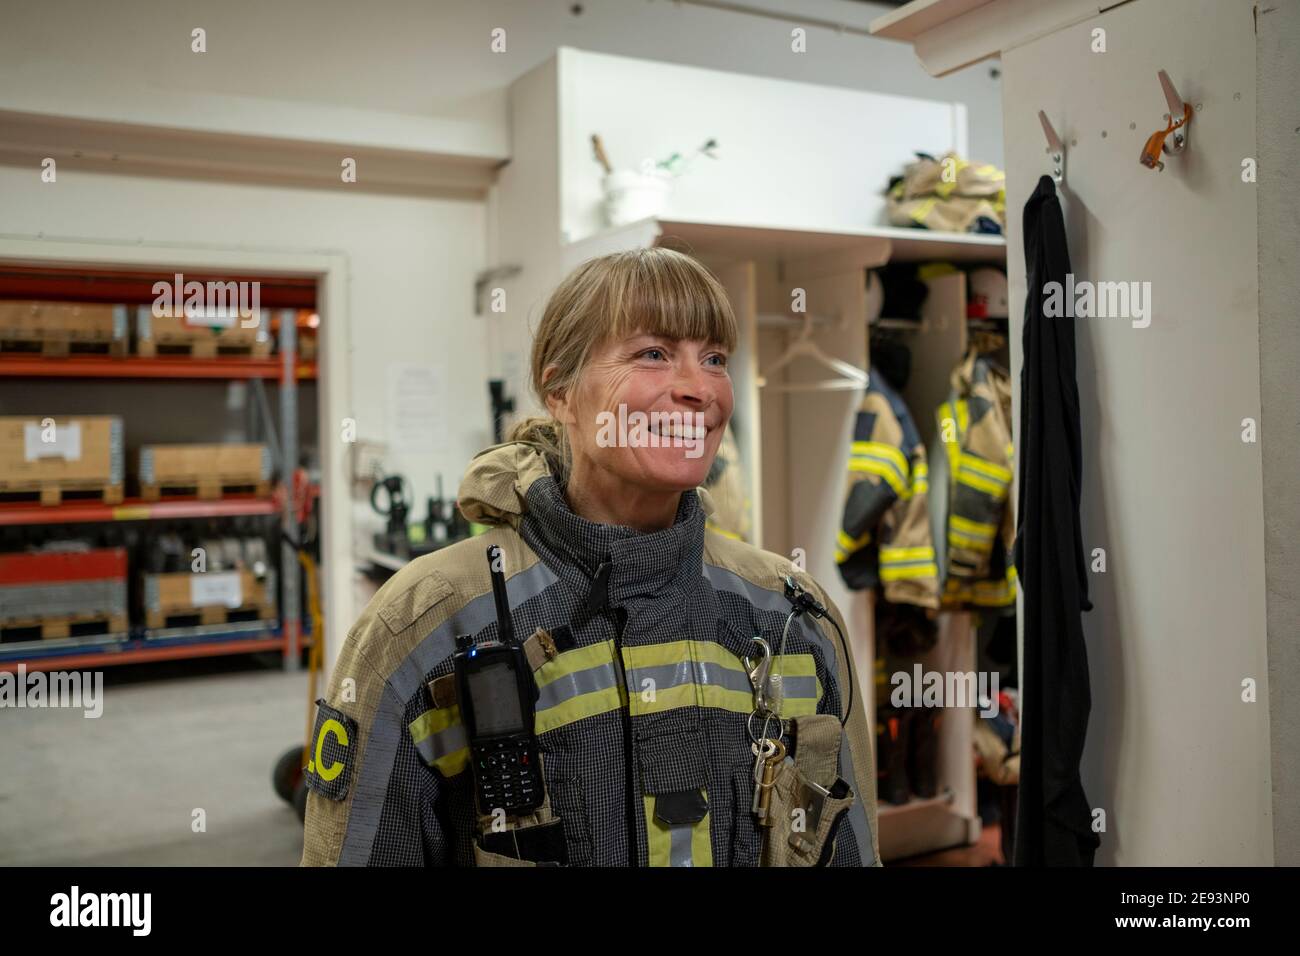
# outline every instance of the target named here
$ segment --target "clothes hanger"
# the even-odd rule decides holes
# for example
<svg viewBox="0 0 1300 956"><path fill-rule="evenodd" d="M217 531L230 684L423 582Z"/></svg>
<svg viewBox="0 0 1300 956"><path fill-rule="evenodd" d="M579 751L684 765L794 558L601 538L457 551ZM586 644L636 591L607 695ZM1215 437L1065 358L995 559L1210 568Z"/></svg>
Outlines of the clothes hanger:
<svg viewBox="0 0 1300 956"><path fill-rule="evenodd" d="M802 331L778 359L758 376L757 384L773 392L866 389L870 380L869 374L857 366L826 354L812 339L812 316L805 312ZM770 377L800 356L811 359L838 374L836 378L814 382L798 383L770 383Z"/></svg>

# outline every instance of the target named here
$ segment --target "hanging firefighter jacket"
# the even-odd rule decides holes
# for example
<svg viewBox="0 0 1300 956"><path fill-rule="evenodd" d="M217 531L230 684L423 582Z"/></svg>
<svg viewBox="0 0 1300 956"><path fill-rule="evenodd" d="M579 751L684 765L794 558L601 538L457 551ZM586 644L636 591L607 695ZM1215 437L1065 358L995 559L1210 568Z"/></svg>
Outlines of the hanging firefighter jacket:
<svg viewBox="0 0 1300 956"><path fill-rule="evenodd" d="M938 575L927 508L928 470L924 446L914 422L901 398L873 365L870 372L870 383L857 414L848 465L849 485L835 555L842 578L851 589L869 589L881 584L886 601L933 608L938 606Z"/></svg>
<svg viewBox="0 0 1300 956"><path fill-rule="evenodd" d="M1015 605L1016 571L1008 556L1014 544L1014 526L1009 500L1014 455L1010 413L1011 391L1009 376L990 359L971 351L952 374L950 398L937 409L938 425L949 463L949 496L946 526L946 572L942 602L949 607L1001 608Z"/></svg>

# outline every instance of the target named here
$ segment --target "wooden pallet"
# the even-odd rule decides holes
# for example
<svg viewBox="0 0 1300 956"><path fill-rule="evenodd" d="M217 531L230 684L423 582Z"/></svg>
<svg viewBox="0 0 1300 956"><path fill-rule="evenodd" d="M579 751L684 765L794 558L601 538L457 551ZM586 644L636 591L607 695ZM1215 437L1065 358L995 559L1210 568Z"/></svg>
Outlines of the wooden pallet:
<svg viewBox="0 0 1300 956"><path fill-rule="evenodd" d="M221 356L261 358L268 358L271 354L271 341L260 341L229 343L222 342L215 338L197 338L182 342L147 340L138 341L136 354L146 357L155 357L159 355L178 355L198 359L209 359Z"/></svg>
<svg viewBox="0 0 1300 956"><path fill-rule="evenodd" d="M107 505L121 504L124 497L122 484L108 484L92 480L16 481L0 479L0 496L3 500L16 502L38 500L41 506L57 506L62 503L65 493L73 493L84 499L100 501Z"/></svg>
<svg viewBox="0 0 1300 956"><path fill-rule="evenodd" d="M200 625L218 625L247 620L273 620L278 616L275 605L261 604L232 608L221 606L212 606L189 608L172 608L165 610L146 610L145 615L146 629L152 631L175 627L190 626L196 623Z"/></svg>
<svg viewBox="0 0 1300 956"><path fill-rule="evenodd" d="M61 615L36 618L18 618L0 621L0 640L9 641L23 640L24 636L11 633L15 631L29 631L38 629L42 640L71 638L74 627L79 631L78 637L106 636L124 633L128 630L128 618L124 612L110 612L100 614L93 613L70 615Z"/></svg>
<svg viewBox="0 0 1300 956"><path fill-rule="evenodd" d="M195 496L202 500L218 500L229 493L252 492L257 498L267 498L271 496L272 483L268 481L251 481L245 477L244 478L195 479L191 481L171 480L163 484L152 484L140 483L141 498L147 501L159 501L167 498L188 497Z"/></svg>
<svg viewBox="0 0 1300 956"><path fill-rule="evenodd" d="M123 338L95 339L74 338L67 336L54 336L26 337L17 335L5 330L0 330L0 353L38 354L49 357L58 357L73 354L104 354L112 356L127 356L129 343Z"/></svg>

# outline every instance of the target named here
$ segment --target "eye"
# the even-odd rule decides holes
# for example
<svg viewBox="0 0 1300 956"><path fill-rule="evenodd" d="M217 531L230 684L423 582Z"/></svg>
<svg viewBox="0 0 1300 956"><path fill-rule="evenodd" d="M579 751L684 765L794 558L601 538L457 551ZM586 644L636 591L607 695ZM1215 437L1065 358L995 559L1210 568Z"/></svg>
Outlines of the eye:
<svg viewBox="0 0 1300 956"><path fill-rule="evenodd" d="M715 367L724 368L728 366L728 356L723 353L713 353L707 357L706 361L712 361L716 360Z"/></svg>
<svg viewBox="0 0 1300 956"><path fill-rule="evenodd" d="M653 347L641 351L637 357L640 358L650 358L656 361L666 357L666 353L664 349L657 347Z"/></svg>

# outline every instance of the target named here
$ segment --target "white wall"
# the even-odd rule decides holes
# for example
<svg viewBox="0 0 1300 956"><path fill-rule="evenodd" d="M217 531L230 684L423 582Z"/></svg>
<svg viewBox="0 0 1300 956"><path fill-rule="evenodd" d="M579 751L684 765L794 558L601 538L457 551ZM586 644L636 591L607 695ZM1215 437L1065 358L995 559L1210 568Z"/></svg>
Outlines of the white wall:
<svg viewBox="0 0 1300 956"><path fill-rule="evenodd" d="M1106 572L1089 576L1095 609L1084 616L1093 703L1082 770L1086 796L1108 816L1097 862L1130 865L1266 865L1272 863L1268 667L1264 609L1264 540L1260 445L1242 443L1242 419L1260 417L1260 342L1257 300L1255 187L1240 181L1241 159L1255 154L1255 40L1251 5L1199 0L1170 3L1141 0L1004 52L1013 367L1019 368L1025 274L1021 228L1023 205L1047 166L1038 108L1070 142L1064 205L1074 274L1091 281L1150 281L1154 308L1148 329L1117 318L1076 320L1084 460L1082 519L1085 552L1105 548ZM1166 68L1184 98L1197 105L1186 155L1167 158L1163 174L1139 166L1138 152L1166 109L1155 73ZM1099 25L1107 30L1108 53L1090 53L1090 31ZM1258 703L1243 703L1241 681L1258 681Z"/></svg>

